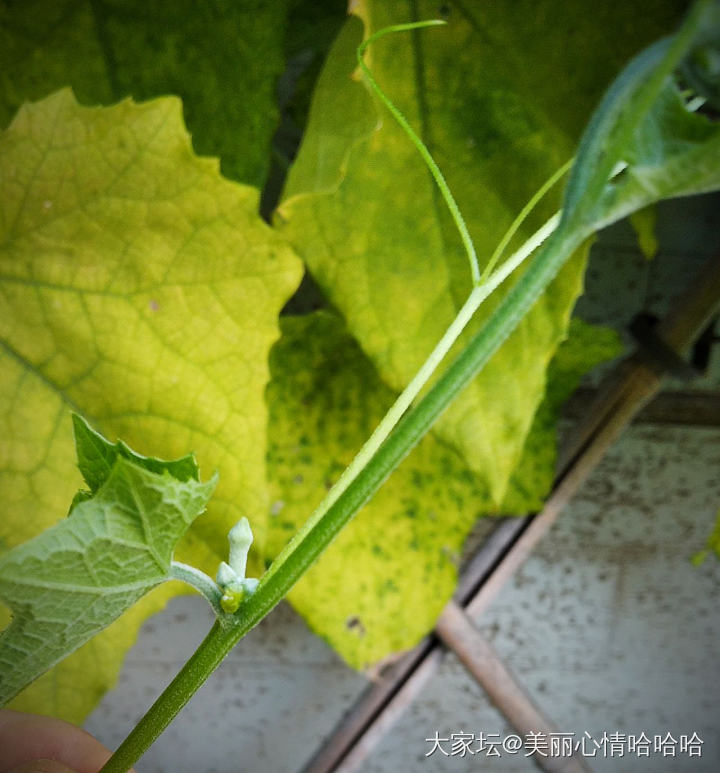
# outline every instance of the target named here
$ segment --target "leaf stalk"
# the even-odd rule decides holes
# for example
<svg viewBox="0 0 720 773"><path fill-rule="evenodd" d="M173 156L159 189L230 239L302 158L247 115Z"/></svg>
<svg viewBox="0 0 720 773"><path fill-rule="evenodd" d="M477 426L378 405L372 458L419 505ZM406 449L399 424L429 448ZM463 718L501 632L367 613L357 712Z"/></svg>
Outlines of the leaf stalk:
<svg viewBox="0 0 720 773"><path fill-rule="evenodd" d="M222 591L212 578L200 570L195 567L179 562L172 560L170 567L170 577L183 582L193 587L208 601L216 615L221 620L225 615L220 604L222 595Z"/></svg>

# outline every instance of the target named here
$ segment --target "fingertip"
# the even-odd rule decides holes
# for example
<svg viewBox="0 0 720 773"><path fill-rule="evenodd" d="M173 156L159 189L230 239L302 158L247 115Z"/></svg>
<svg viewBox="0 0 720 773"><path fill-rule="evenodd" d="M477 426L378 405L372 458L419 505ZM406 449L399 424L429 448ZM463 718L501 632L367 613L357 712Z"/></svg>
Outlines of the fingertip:
<svg viewBox="0 0 720 773"><path fill-rule="evenodd" d="M41 759L37 760L25 762L11 769L6 773L77 773L76 771L57 761L46 759Z"/></svg>
<svg viewBox="0 0 720 773"><path fill-rule="evenodd" d="M49 773L98 773L110 756L110 751L83 729L54 718L23 713L4 709L0 711L0 773L26 773L24 765L36 765L27 769L31 772L47 773L43 767L38 768L38 760L43 764L57 766L49 769Z"/></svg>

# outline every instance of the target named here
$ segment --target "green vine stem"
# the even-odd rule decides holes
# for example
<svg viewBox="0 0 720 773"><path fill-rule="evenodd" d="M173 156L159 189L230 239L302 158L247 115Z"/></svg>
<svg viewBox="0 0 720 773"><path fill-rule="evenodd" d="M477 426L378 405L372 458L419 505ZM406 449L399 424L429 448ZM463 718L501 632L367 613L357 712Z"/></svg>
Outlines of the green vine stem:
<svg viewBox="0 0 720 773"><path fill-rule="evenodd" d="M557 231L548 240L526 272L470 343L421 400L403 417L389 436L346 489L330 505L319 520L292 540L261 579L256 591L244 601L228 624L216 623L198 649L102 769L101 773L125 773L140 757L241 638L275 607L359 509L369 500L391 473L415 446L454 398L480 370L511 332L582 239L553 238Z"/></svg>
<svg viewBox="0 0 720 773"><path fill-rule="evenodd" d="M506 261L487 281L475 287L447 330L416 374L399 396L355 457L318 506L277 557L266 574L274 573L281 567L284 560L326 514L330 508L355 480L385 441L406 412L447 354L483 301L546 240L557 227L561 213L556 213Z"/></svg>
<svg viewBox="0 0 720 773"><path fill-rule="evenodd" d="M204 641L102 769L101 773L124 773L138 760L239 640L279 602L355 514L365 504L426 433L451 402L478 373L507 338L576 249L597 229L593 211L601 192L633 132L659 92L664 81L685 54L712 0L699 0L676 36L651 46L635 58L609 90L592 119L582 141L566 192L563 213L546 222L544 240L533 261L470 342L421 399L400 418L349 482L327 499L275 560L254 591L243 600L236 612L216 621ZM469 320L475 292L480 296L484 286L476 285L454 324L461 330L466 316ZM588 189L597 197L588 201L583 190Z"/></svg>

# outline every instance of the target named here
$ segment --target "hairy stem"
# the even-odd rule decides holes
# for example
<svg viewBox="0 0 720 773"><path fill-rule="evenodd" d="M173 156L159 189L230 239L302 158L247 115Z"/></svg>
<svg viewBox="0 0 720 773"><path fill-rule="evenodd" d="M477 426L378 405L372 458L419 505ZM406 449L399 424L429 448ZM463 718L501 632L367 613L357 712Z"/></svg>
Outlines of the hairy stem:
<svg viewBox="0 0 720 773"><path fill-rule="evenodd" d="M100 773L126 773L140 758L221 662L237 640L233 635L236 626L230 628L216 622L198 648L169 685L103 767Z"/></svg>
<svg viewBox="0 0 720 773"><path fill-rule="evenodd" d="M210 604L217 617L222 620L226 616L220 604L222 592L218 585L214 582L212 578L200 570L192 566L172 560L170 568L170 573L171 577L192 586L202 594Z"/></svg>

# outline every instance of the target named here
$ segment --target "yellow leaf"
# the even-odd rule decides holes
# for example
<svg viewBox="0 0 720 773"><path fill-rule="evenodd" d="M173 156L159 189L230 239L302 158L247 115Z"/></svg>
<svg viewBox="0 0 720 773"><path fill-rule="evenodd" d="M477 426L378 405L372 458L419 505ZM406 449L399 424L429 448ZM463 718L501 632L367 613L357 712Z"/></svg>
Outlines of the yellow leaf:
<svg viewBox="0 0 720 773"><path fill-rule="evenodd" d="M35 535L64 515L81 481L75 467L69 411L75 410L111 439L119 436L140 453L173 459L194 450L205 478L221 473L216 496L183 542L177 557L213 573L227 549L226 533L242 514L248 516L261 547L266 527L265 438L267 416L263 395L268 376L267 352L278 335L277 314L300 280L301 265L291 249L257 217L258 191L221 178L216 160L194 155L175 97L138 104L128 100L109 108L81 108L67 89L23 108L0 138L0 480L6 513L0 525L0 548L8 548ZM117 623L65 662L62 673L46 676L48 687L38 686L21 705L77 720L92 707L100 691L111 684L140 621L168 596L163 591ZM82 670L88 689L69 704L58 685Z"/></svg>

